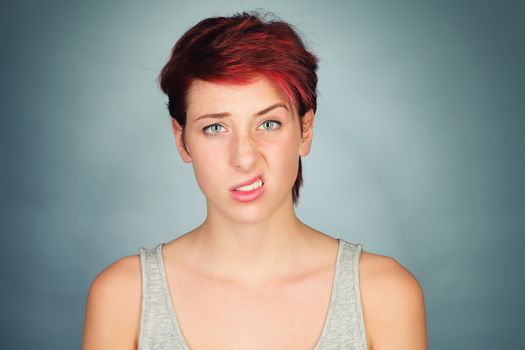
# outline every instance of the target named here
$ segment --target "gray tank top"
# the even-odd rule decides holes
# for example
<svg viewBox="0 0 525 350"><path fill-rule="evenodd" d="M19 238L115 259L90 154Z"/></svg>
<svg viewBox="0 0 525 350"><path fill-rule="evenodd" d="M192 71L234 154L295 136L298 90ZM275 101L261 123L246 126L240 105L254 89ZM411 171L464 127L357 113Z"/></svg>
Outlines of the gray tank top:
<svg viewBox="0 0 525 350"><path fill-rule="evenodd" d="M339 245L329 307L322 333L314 350L355 349L366 350L367 346L359 287L359 257L362 250L362 245L348 242L342 239L338 239ZM162 256L162 250L163 242L155 248L149 249L139 248L142 276L142 300L140 330L138 344L138 350L157 350L190 349L183 336L172 303Z"/></svg>

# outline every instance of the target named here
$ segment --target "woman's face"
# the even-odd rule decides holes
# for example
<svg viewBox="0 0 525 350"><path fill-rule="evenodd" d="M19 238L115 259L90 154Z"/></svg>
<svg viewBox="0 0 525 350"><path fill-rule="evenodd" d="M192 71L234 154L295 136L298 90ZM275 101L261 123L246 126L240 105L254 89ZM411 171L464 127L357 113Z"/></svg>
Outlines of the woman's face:
<svg viewBox="0 0 525 350"><path fill-rule="evenodd" d="M313 111L307 112L303 119L303 136L301 133L299 117L284 94L266 77L261 76L244 85L230 85L214 83L198 80L193 83L188 91L187 102L187 119L184 133L185 149L181 139L181 129L177 122L172 118L178 149L184 161L192 163L198 184L207 199L208 211L217 211L237 222L250 223L259 222L281 210L288 211L293 204L291 191L298 172L298 158L309 153L312 137ZM261 179L263 183L262 187L253 190L243 191L232 189L253 179Z"/></svg>

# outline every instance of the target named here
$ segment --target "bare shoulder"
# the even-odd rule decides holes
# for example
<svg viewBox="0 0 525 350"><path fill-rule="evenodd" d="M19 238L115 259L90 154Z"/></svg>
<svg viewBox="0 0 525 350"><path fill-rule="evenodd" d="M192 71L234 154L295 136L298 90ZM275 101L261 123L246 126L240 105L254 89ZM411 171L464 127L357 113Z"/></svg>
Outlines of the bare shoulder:
<svg viewBox="0 0 525 350"><path fill-rule="evenodd" d="M393 258L363 251L360 258L360 285L366 332L370 349L378 350L385 349L427 349L425 306L423 291L419 283L412 273Z"/></svg>
<svg viewBox="0 0 525 350"><path fill-rule="evenodd" d="M138 329L140 321L141 295L141 274L140 259L138 255L124 257L116 261L100 272L92 282L87 296L82 345L83 350L98 349L135 349L136 347Z"/></svg>

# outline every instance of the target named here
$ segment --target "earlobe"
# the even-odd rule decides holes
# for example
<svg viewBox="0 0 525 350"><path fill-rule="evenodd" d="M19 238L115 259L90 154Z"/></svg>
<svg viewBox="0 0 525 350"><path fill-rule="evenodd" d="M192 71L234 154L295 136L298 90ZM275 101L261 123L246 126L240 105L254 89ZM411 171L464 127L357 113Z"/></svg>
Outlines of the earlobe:
<svg viewBox="0 0 525 350"><path fill-rule="evenodd" d="M176 145L179 152L183 161L186 163L191 163L192 159L185 145L184 137L183 132L184 130L182 126L177 122L175 118L171 118L172 129L173 131L176 142Z"/></svg>
<svg viewBox="0 0 525 350"><path fill-rule="evenodd" d="M309 153L313 136L314 113L313 110L309 110L301 119L302 127L303 128L299 153L300 156L305 156Z"/></svg>

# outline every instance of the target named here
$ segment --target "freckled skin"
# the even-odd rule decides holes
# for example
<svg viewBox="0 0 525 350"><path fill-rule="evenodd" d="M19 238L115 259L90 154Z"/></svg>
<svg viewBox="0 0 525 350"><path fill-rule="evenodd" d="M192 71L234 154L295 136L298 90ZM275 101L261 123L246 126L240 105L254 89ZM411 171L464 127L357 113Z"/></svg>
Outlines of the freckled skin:
<svg viewBox="0 0 525 350"><path fill-rule="evenodd" d="M291 189L295 181L298 169L298 158L309 153L311 139L302 139L301 134L299 117L282 92L266 77L259 77L246 85L231 85L219 84L203 81L195 81L189 89L187 100L188 104L186 128L184 134L186 151L177 136L178 149L184 161L192 163L197 182L207 200L209 218L219 214L239 223L255 223L284 211L288 212L292 205ZM259 174L263 175L265 182L265 193L254 202L242 203L231 198L229 188ZM283 107L278 107L260 116L254 116L261 110L280 102L288 106L288 110ZM195 121L199 116L213 113L228 113L229 116L221 118L206 118ZM180 127L174 119L173 125L176 135L180 135ZM307 112L306 117L313 118L313 112ZM217 123L221 126L207 127Z"/></svg>

